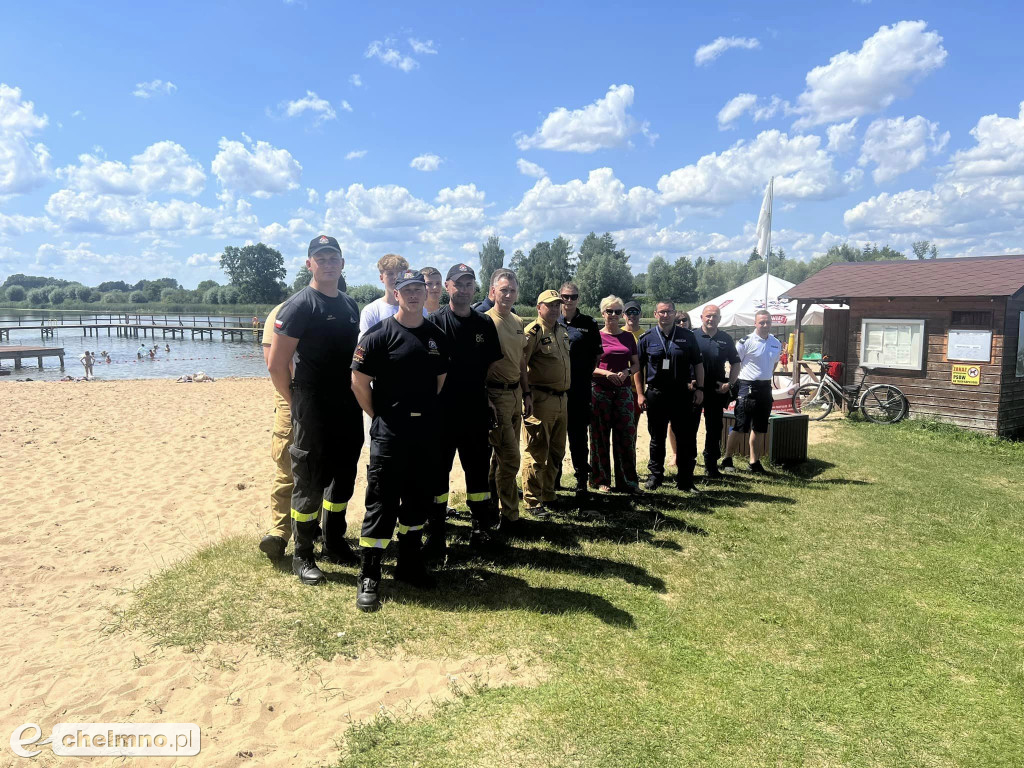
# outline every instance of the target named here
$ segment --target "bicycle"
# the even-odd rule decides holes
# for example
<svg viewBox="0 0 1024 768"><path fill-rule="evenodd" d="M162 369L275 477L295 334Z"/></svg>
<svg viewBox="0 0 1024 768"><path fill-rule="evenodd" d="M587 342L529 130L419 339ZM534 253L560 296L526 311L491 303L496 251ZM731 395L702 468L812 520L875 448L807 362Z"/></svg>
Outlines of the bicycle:
<svg viewBox="0 0 1024 768"><path fill-rule="evenodd" d="M909 411L909 402L904 393L896 386L887 384L873 384L861 393L866 376L872 369L862 365L860 381L853 385L843 386L829 374L827 360L823 358L820 365L820 382L801 385L792 396L793 412L806 414L810 420L823 420L833 411L838 398L852 411L859 409L868 422L889 424L897 423L906 417Z"/></svg>

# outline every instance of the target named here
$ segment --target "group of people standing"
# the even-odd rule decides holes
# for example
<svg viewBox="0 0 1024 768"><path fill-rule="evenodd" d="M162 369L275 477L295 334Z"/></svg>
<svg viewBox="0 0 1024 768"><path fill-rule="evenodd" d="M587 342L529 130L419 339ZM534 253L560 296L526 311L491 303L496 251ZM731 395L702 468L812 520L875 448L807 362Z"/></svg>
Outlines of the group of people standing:
<svg viewBox="0 0 1024 768"><path fill-rule="evenodd" d="M526 514L543 520L561 503L557 494L567 444L576 479L576 507L593 491L640 493L636 464L636 422L646 411L652 444L645 487L653 491L665 481L665 439L670 427L677 446L677 488L695 493L696 428L703 413L709 431L704 453L707 477L717 477L722 415L732 385L740 383L737 430L761 427L765 401L742 356L749 345L757 354L781 352L781 344L758 327L759 344L736 343L718 328L719 309L707 306L698 331L678 323L672 301L657 303L657 326L643 333L637 328L640 306L609 295L600 304L603 327L578 309L579 290L571 281L536 298L537 318L527 323L512 310L520 295L515 272L500 268L491 275L485 303L473 307L476 274L466 263L451 266L443 283L437 268L410 269L406 259L390 253L377 263L385 295L362 309L337 286L345 262L336 239L323 235L311 240L306 260L312 282L268 315L264 350L277 398L272 452L279 468L271 497L276 524L261 540L260 549L273 559L283 558L289 537L294 543L292 570L304 584L321 584L326 578L316 563L315 544L321 539L320 560L359 567L356 605L366 612L380 607L381 558L397 527L398 553L395 577L422 589L434 586L431 566L445 561L450 471L457 453L463 468L471 520L470 547L483 551L520 519L519 475ZM356 553L345 538L347 505L354 490L358 459L363 443L363 413L371 420L364 520ZM751 470L764 472L756 453L751 453ZM449 294L447 306L439 307L442 288Z"/></svg>

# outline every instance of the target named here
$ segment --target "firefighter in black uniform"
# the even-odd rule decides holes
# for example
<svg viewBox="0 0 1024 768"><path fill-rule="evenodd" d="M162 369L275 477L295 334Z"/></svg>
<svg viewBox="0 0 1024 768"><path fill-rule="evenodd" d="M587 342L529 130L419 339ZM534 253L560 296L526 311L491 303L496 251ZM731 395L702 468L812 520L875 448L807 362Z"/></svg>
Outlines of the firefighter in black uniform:
<svg viewBox="0 0 1024 768"><path fill-rule="evenodd" d="M576 478L576 501L581 501L587 496L590 465L588 429L591 421L592 401L592 374L603 352L599 328L594 319L578 310L579 290L575 283L567 282L561 286L562 315L558 322L565 326L569 337L570 357L570 386L567 397L568 435L569 451ZM560 486L561 466L557 470L556 488Z"/></svg>
<svg viewBox="0 0 1024 768"><path fill-rule="evenodd" d="M665 445L667 428L671 427L676 437L678 449L677 459L678 473L676 483L678 490L694 491L693 472L696 456L695 437L691 429L693 406L702 403L704 378L704 369L698 345L692 332L675 324L675 307L671 301L659 301L656 306L657 326L642 334L638 345L639 369L634 379L640 409L647 411L650 440L649 476L644 487L654 491L664 480ZM696 381L696 390L690 390L691 370Z"/></svg>
<svg viewBox="0 0 1024 768"><path fill-rule="evenodd" d="M694 417L692 428L694 441L699 428L701 412L704 416L706 433L703 454L706 478L715 479L722 477L717 464L722 451L720 446L723 423L723 411L730 398L730 389L737 381L740 370L740 360L734 341L730 335L718 329L722 314L718 306L709 304L704 307L701 314L701 325L693 331L703 358L705 371L703 404L694 406ZM730 365L726 374L726 363Z"/></svg>
<svg viewBox="0 0 1024 768"><path fill-rule="evenodd" d="M465 475L467 500L472 519L471 546L476 547L488 541L490 532L498 522L491 506L488 479L490 450L489 435L492 415L485 385L489 365L503 356L494 322L487 316L472 309L470 304L476 289L475 273L467 264L457 264L448 271L445 284L449 297L448 305L430 316L430 320L442 330L448 339L450 355L449 371L441 396L441 409L444 422L434 449L439 464L434 479L436 483L432 510L428 519L424 553L428 561L443 562L446 550L445 529L451 467L457 450Z"/></svg>
<svg viewBox="0 0 1024 768"><path fill-rule="evenodd" d="M322 234L310 241L306 265L313 275L310 284L287 300L278 312L267 366L275 387L290 405L293 423L293 441L290 450L294 480L291 507L292 534L294 543L293 570L303 584L320 584L326 579L314 560L314 545L323 521L323 559L339 564L355 564L357 559L345 539L345 512L354 487L358 459L362 446L362 417L349 383L348 364L357 341L359 314L357 303L337 288L344 262L337 239ZM294 381L288 366L295 357Z"/></svg>
<svg viewBox="0 0 1024 768"><path fill-rule="evenodd" d="M434 587L433 577L425 567L422 550L422 536L433 496L437 436L441 425L441 401L439 396L449 365L448 341L443 331L422 316L427 293L424 276L417 271L405 270L394 285L399 305L398 313L372 326L359 342L352 357L352 386L361 407L372 419L364 521L360 541L362 563L358 581L356 606L363 612L378 609L382 557L398 523L398 561L394 577L419 588Z"/></svg>

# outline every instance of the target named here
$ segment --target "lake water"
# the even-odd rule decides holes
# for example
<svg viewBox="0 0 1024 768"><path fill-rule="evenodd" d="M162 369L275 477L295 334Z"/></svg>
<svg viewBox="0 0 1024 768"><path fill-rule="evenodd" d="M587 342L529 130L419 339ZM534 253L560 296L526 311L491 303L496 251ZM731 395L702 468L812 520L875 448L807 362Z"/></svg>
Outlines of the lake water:
<svg viewBox="0 0 1024 768"><path fill-rule="evenodd" d="M85 372L78 358L86 349L96 353L105 350L110 354L112 363L97 362L94 366L94 377L98 380L137 379L175 379L185 374L193 374L202 371L213 377L268 377L260 345L251 336L245 341L222 341L217 332L213 340L161 338L159 331L156 338L129 338L105 335L104 329L99 336L83 336L80 329L62 329L56 324L54 338L41 339L39 331L11 331L10 340L0 341L0 348L8 346L30 346L63 347L65 351L65 371L61 371L57 357L43 359L43 369L37 368L35 358L25 360L21 369L15 373L12 360L0 361L3 371L11 374L0 377L0 382L24 379L55 381L66 375L81 377ZM140 345L152 348L154 344L160 346L154 360L147 355L140 361L135 355ZM0 320L16 318L29 323L29 314L0 312ZM41 315L34 312L31 318L37 322ZM62 313L66 322L73 322L67 313ZM170 346L170 352L165 351L165 345Z"/></svg>

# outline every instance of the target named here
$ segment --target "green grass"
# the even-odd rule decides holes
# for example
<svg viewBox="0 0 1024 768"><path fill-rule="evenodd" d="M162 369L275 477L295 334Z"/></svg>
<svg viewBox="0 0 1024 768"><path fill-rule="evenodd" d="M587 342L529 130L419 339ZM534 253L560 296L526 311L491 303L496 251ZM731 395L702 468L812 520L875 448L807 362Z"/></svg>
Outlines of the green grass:
<svg viewBox="0 0 1024 768"><path fill-rule="evenodd" d="M142 586L116 627L147 632L158 642L195 648L222 640L245 641L270 654L306 659L402 646L409 654L433 657L504 653L543 666L546 680L535 688L480 689L439 707L427 718L409 720L388 713L344 732L343 766L763 766L1020 766L1024 691L1024 619L1020 607L1024 542L1024 445L993 441L917 421L892 427L838 423L833 441L812 447L813 461L760 483L742 473L694 501L667 490L649 496L630 511L621 498L603 500L594 519L568 515L550 522L531 522L494 563L470 558L462 538L456 539L454 565L441 575L441 589L431 595L385 582L390 599L378 615L356 613L352 570L334 569L325 589L307 589L258 558L252 541L232 540L200 553Z"/></svg>

